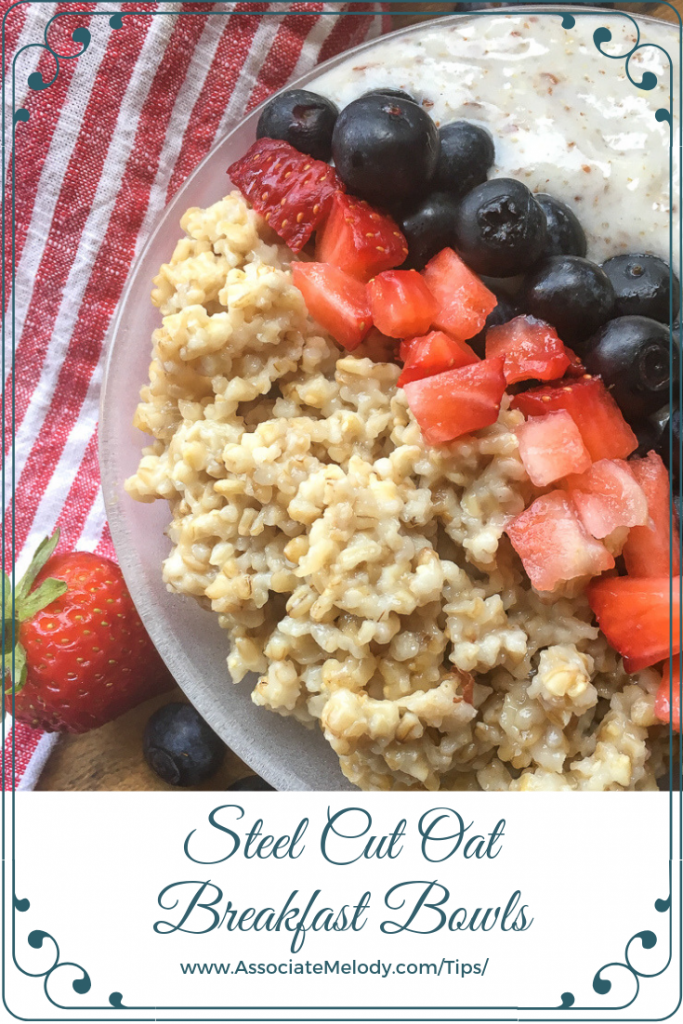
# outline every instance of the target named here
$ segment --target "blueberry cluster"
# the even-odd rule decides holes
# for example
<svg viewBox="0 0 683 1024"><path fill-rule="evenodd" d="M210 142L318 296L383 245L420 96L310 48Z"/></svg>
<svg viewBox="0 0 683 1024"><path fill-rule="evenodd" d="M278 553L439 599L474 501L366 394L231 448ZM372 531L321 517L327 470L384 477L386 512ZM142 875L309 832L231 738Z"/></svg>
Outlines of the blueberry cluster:
<svg viewBox="0 0 683 1024"><path fill-rule="evenodd" d="M464 119L437 127L422 105L401 89L369 91L339 112L333 103L311 92L296 90L279 94L262 110L257 135L283 139L309 155L332 161L349 192L393 214L407 240L409 251L404 267L419 270L444 247L453 248L499 298L480 336L469 342L482 356L486 329L526 313L553 325L564 343L573 348L589 373L600 375L645 445L660 451L666 461L669 452L668 397L672 361L674 380L678 380L678 343L670 361L669 323L677 317L679 284L663 260L648 254L618 254L600 266L586 259L586 238L580 222L568 206L549 194L533 194L519 179L488 177L496 156L494 142L488 130ZM671 413L674 436L680 431L680 410ZM670 459L672 472L678 475L678 460Z"/></svg>

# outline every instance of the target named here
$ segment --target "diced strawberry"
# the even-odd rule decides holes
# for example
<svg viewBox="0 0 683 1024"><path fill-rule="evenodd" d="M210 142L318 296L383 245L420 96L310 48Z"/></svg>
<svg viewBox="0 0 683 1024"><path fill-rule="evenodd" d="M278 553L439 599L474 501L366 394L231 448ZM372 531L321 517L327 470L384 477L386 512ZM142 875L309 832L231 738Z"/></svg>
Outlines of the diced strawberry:
<svg viewBox="0 0 683 1024"><path fill-rule="evenodd" d="M343 346L351 351L361 342L372 326L372 321L365 285L338 268L318 263L293 262L291 266L295 286L302 292L309 314Z"/></svg>
<svg viewBox="0 0 683 1024"><path fill-rule="evenodd" d="M555 380L561 377L570 364L570 360L556 331L552 326L531 316L518 316L506 323L491 327L486 333L485 348L487 358L504 357L504 371L508 384L530 379Z"/></svg>
<svg viewBox="0 0 683 1024"><path fill-rule="evenodd" d="M570 362L565 372L565 376L570 377L583 377L587 372L579 357L572 349L565 345L564 348L566 354Z"/></svg>
<svg viewBox="0 0 683 1024"><path fill-rule="evenodd" d="M677 732L681 731L681 683L682 679L681 670L681 659L680 654L664 664L662 678L655 699L655 713L661 722L668 724L671 718L673 730ZM673 707L673 715L670 714Z"/></svg>
<svg viewBox="0 0 683 1024"><path fill-rule="evenodd" d="M327 217L335 192L344 191L344 184L330 165L300 153L285 141L263 138L256 141L241 159L231 165L227 172L231 180L280 237L296 252L301 250L316 228Z"/></svg>
<svg viewBox="0 0 683 1024"><path fill-rule="evenodd" d="M614 649L624 657L627 671L634 672L670 657L680 651L678 623L680 614L679 577L672 580L668 576L645 578L615 577L592 581L587 592L590 605L606 638Z"/></svg>
<svg viewBox="0 0 683 1024"><path fill-rule="evenodd" d="M536 486L543 487L560 479L568 474L581 473L590 468L591 460L575 422L566 410L557 410L544 416L532 417L519 426L516 431L521 460L531 480Z"/></svg>
<svg viewBox="0 0 683 1024"><path fill-rule="evenodd" d="M586 532L568 495L559 489L534 499L530 506L507 525L506 531L515 550L521 558L525 570L534 587L540 591L552 591L558 582L585 576L594 576L614 566L614 559L605 546Z"/></svg>
<svg viewBox="0 0 683 1024"><path fill-rule="evenodd" d="M459 436L496 422L505 388L502 359L485 360L408 383L404 387L409 406L421 428L425 440L431 444L447 442Z"/></svg>
<svg viewBox="0 0 683 1024"><path fill-rule="evenodd" d="M397 338L403 338L421 334L428 330L437 309L437 303L420 274L415 270L389 270L377 275L368 284L370 307L374 323L386 335Z"/></svg>
<svg viewBox="0 0 683 1024"><path fill-rule="evenodd" d="M584 526L592 536L601 539L607 536L619 527L642 526L648 519L647 499L628 463L621 460L602 459L595 463L584 473L572 476L567 482L570 495L576 506Z"/></svg>
<svg viewBox="0 0 683 1024"><path fill-rule="evenodd" d="M526 391L514 396L511 405L528 416L537 416L560 409L565 409L573 418L579 429L586 447L593 460L624 458L636 449L638 442L636 436L625 420L615 401L605 387L600 377L586 375L581 378L574 379L568 378L554 386L548 385Z"/></svg>
<svg viewBox="0 0 683 1024"><path fill-rule="evenodd" d="M474 352L465 342L457 342L442 331L434 331L424 336L408 339L402 342L400 348L400 356L404 363L404 368L398 380L398 386L402 387L408 382L421 379L479 361L479 357Z"/></svg>
<svg viewBox="0 0 683 1024"><path fill-rule="evenodd" d="M401 265L408 254L408 247L405 237L391 217L376 210L363 200L338 192L333 197L329 216L316 236L316 260L339 267L360 280L367 281L374 275Z"/></svg>
<svg viewBox="0 0 683 1024"><path fill-rule="evenodd" d="M648 506L649 520L645 525L631 529L623 551L628 576L641 577L680 575L680 540L675 518L670 516L670 485L668 471L660 456L651 450L645 458L632 460L629 464L636 479L644 491Z"/></svg>
<svg viewBox="0 0 683 1024"><path fill-rule="evenodd" d="M437 300L438 310L433 322L435 326L445 331L457 341L465 341L475 336L484 327L486 319L497 304L497 298L450 248L445 248L429 261L422 273L429 289Z"/></svg>
<svg viewBox="0 0 683 1024"><path fill-rule="evenodd" d="M399 349L400 357L404 363L414 360L421 350L429 351L433 345L438 346L434 349L435 354L448 352L452 354L457 361L454 367L442 367L438 370L434 362L434 372L440 372L444 369L455 368L459 365L466 365L470 363L480 361L479 357L471 346L463 341L456 341L444 331L432 331L427 334L402 340Z"/></svg>

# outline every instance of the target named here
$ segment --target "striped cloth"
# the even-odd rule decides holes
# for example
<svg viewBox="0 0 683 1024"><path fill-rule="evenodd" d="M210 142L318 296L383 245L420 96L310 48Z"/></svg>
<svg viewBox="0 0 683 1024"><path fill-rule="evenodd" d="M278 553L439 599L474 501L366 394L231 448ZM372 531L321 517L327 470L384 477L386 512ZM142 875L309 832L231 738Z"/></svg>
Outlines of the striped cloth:
<svg viewBox="0 0 683 1024"><path fill-rule="evenodd" d="M132 263L162 209L217 140L259 102L313 65L387 29L389 16L381 3L54 3L38 0L20 4L0 0L3 17L3 68L5 75L5 367L11 369L11 345L16 351L15 374L5 373L4 421L6 569L11 563L12 482L10 453L13 439L15 460L14 520L17 579L41 538L61 528L60 550L83 549L114 557L101 494L97 455L97 423L103 343ZM16 728L16 789L33 788L55 738L19 724ZM24 110L15 135L15 235L12 243L11 218L12 88L15 110ZM5 787L11 787L11 733L5 743ZM60 61L41 44L48 24L48 42ZM127 9L134 12L111 24L111 16ZM17 398L12 422L11 389ZM17 325L12 339L11 310Z"/></svg>

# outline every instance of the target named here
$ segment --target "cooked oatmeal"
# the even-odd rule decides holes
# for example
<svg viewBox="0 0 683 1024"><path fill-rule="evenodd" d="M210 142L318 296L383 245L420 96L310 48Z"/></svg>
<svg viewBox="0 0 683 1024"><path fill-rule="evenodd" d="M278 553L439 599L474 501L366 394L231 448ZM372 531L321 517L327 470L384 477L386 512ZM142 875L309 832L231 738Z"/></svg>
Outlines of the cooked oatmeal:
<svg viewBox="0 0 683 1024"><path fill-rule="evenodd" d="M154 335L149 384L142 389L135 425L155 438L126 487L137 501L168 500L172 549L162 571L169 590L192 595L215 614L226 631L226 686L256 672L254 703L323 731L349 781L366 790L412 789L557 790L654 789L664 766L667 730L654 717L654 697L661 677L651 668L630 676L595 625L580 580L551 596L535 593L502 529L536 494L520 461L514 430L524 419L504 403L497 423L446 445L427 447L397 383L399 366L370 359L362 347L347 355L310 319L289 270L290 252L235 192L205 210L189 209L181 221L185 234L155 280L153 299L164 319Z"/></svg>

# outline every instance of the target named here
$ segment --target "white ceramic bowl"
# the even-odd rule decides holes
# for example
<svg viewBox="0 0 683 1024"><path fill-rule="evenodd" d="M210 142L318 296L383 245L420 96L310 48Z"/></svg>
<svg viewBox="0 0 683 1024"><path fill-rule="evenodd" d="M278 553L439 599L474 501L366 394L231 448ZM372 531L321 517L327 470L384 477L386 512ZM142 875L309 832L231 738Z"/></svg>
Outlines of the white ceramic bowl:
<svg viewBox="0 0 683 1024"><path fill-rule="evenodd" d="M239 686L232 685L225 666L229 640L214 616L201 609L193 600L168 593L161 579L161 564L170 547L164 531L170 517L165 501L143 506L128 498L122 482L136 471L141 449L150 439L131 426L140 386L148 379L151 334L161 320L149 297L152 280L161 264L168 260L180 235L179 219L188 206L208 206L226 193L226 168L252 144L261 107L256 109L214 148L192 174L164 212L132 271L109 338L101 403L100 460L104 498L114 544L129 589L149 633L174 676L190 700L220 736L254 770L279 790L340 790L352 788L339 769L338 760L319 730L306 732L299 723L255 707L250 698L254 680L246 679ZM357 55L378 43L374 40L325 63L287 87L302 86L345 61L357 61ZM404 29L403 35L433 29L433 22ZM465 15L443 18L446 25L462 20Z"/></svg>

